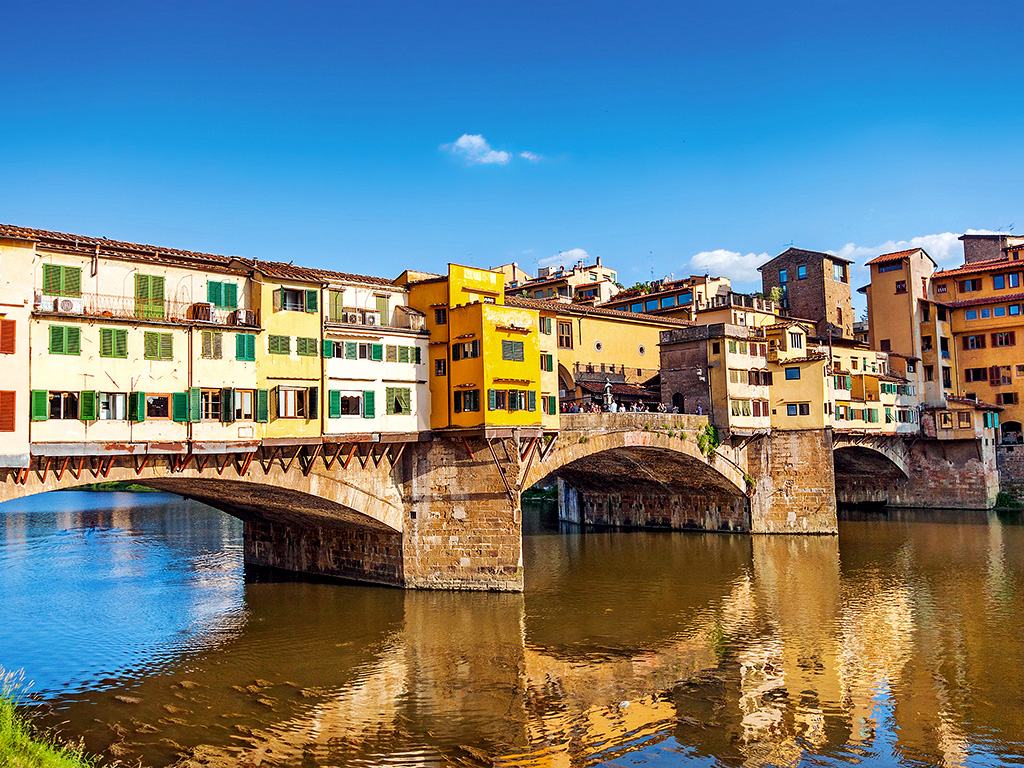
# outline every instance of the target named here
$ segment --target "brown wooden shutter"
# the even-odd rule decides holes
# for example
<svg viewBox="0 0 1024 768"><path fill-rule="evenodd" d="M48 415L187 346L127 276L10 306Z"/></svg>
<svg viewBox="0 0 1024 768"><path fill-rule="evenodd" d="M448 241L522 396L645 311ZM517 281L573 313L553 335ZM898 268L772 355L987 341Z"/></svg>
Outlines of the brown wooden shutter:
<svg viewBox="0 0 1024 768"><path fill-rule="evenodd" d="M11 432L15 431L16 425L15 413L16 401L16 392L12 391L0 391L0 432Z"/></svg>
<svg viewBox="0 0 1024 768"><path fill-rule="evenodd" d="M6 319L0 320L0 353L5 354L15 354L16 325L14 320Z"/></svg>

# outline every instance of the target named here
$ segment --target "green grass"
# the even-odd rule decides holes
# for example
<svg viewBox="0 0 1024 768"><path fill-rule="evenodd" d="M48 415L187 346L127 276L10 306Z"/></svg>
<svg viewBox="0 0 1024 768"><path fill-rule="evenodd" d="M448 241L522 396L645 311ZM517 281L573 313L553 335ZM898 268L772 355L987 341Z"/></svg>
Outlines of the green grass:
<svg viewBox="0 0 1024 768"><path fill-rule="evenodd" d="M84 755L82 748L73 745L60 743L52 737L43 734L33 727L29 718L19 709L21 676L13 673L7 673L0 676L0 764L6 768L92 768L97 765L95 760Z"/></svg>

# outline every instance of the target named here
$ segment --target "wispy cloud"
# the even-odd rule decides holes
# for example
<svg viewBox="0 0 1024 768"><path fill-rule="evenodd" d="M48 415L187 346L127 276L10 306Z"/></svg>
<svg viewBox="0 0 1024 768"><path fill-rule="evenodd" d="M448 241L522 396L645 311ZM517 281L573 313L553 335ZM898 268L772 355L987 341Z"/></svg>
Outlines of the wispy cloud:
<svg viewBox="0 0 1024 768"><path fill-rule="evenodd" d="M590 260L590 256L588 252L581 248L573 248L548 257L542 258L537 261L538 267L563 266L572 266L578 261L582 260L585 264Z"/></svg>
<svg viewBox="0 0 1024 768"><path fill-rule="evenodd" d="M449 152L465 161L467 165L489 164L500 165L508 165L515 155L506 151L493 149L487 140L481 134L463 134L454 142L440 145L440 150ZM532 163L540 162L543 158L541 155L527 151L521 151L517 157Z"/></svg>
<svg viewBox="0 0 1024 768"><path fill-rule="evenodd" d="M918 248L923 248L939 265L946 265L957 261L963 257L962 243L958 239L960 234L949 232L913 237L906 240L890 240L875 246L861 246L854 243L848 243L838 250L831 250L827 252L859 262L867 260L882 254ZM977 230L969 229L965 234L997 234L989 230Z"/></svg>
<svg viewBox="0 0 1024 768"><path fill-rule="evenodd" d="M707 273L717 276L727 276L738 287L748 284L760 283L760 274L756 269L771 258L767 253L743 253L722 249L699 252L682 266L693 274L702 274Z"/></svg>

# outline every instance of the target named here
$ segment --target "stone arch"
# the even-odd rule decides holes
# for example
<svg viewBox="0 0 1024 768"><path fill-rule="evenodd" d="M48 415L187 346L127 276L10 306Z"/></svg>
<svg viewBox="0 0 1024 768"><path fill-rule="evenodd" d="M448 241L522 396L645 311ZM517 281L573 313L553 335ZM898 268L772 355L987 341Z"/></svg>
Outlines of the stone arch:
<svg viewBox="0 0 1024 768"><path fill-rule="evenodd" d="M572 375L563 363L559 363L557 369L559 385L559 389L565 391L567 397L574 397L575 391L575 382Z"/></svg>
<svg viewBox="0 0 1024 768"><path fill-rule="evenodd" d="M903 480L908 479L910 475L909 457L907 446L901 438L865 439L852 438L836 435L833 439L833 452L834 470L837 477L885 477Z"/></svg>

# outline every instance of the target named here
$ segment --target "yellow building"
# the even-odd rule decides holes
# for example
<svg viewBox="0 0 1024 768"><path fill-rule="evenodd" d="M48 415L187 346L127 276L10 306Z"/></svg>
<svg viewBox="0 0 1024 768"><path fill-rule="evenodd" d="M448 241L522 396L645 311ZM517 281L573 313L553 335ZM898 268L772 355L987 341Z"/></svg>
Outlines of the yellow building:
<svg viewBox="0 0 1024 768"><path fill-rule="evenodd" d="M394 282L408 289L410 306L424 314L429 335L429 374L431 398L431 429L483 430L485 434L501 434L512 428L541 430L544 403L542 399L538 312L533 309L505 305L504 273L450 264L447 276L433 276L407 271Z"/></svg>
<svg viewBox="0 0 1024 768"><path fill-rule="evenodd" d="M602 307L625 312L655 314L687 320L693 320L696 308L711 302L715 297L724 296L731 292L731 284L729 278L694 275L684 279L659 281L621 292ZM722 318L726 322L734 321Z"/></svg>
<svg viewBox="0 0 1024 768"><path fill-rule="evenodd" d="M769 348L767 358L772 380L770 392L771 425L773 429L821 429L831 423L827 405L830 401L826 371L828 357L825 352L809 349L807 327L795 321L784 321L763 328Z"/></svg>

